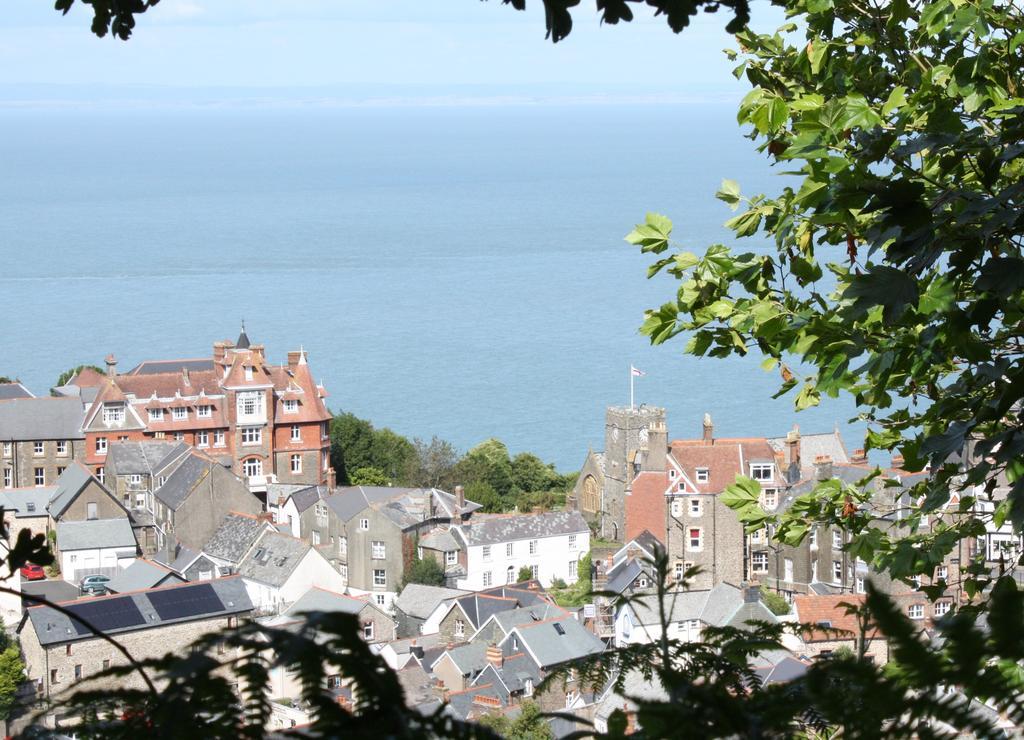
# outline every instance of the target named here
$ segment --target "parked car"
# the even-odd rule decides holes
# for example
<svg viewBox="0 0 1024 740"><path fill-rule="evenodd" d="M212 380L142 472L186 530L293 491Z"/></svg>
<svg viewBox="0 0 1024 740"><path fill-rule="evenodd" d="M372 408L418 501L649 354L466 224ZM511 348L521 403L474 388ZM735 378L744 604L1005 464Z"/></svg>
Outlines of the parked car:
<svg viewBox="0 0 1024 740"><path fill-rule="evenodd" d="M80 590L82 594L97 595L102 595L106 593L110 578L106 576L98 574L84 576L80 581Z"/></svg>
<svg viewBox="0 0 1024 740"><path fill-rule="evenodd" d="M46 575L43 567L39 565L31 563L27 563L20 568L20 573L21 577L27 580L32 581L45 579Z"/></svg>

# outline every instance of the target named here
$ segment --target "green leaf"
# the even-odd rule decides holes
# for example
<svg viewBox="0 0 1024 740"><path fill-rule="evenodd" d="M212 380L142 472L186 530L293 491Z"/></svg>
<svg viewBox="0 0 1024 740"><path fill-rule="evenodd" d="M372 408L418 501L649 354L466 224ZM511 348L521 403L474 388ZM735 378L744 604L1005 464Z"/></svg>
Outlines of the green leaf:
<svg viewBox="0 0 1024 740"><path fill-rule="evenodd" d="M716 193L716 198L729 204L732 210L736 210L741 201L740 194L740 188L737 182L729 179L723 179L720 190Z"/></svg>
<svg viewBox="0 0 1024 740"><path fill-rule="evenodd" d="M904 272L892 267L881 265L874 265L864 274L854 276L844 293L845 297L854 298L854 304L863 312L874 306L882 306L884 319L887 324L893 323L904 314L908 305L916 305L918 301L918 286L916 281Z"/></svg>
<svg viewBox="0 0 1024 740"><path fill-rule="evenodd" d="M883 117L887 116L895 110L899 109L906 105L907 101L906 94L906 87L902 86L895 86L892 90L887 100L883 106L881 112Z"/></svg>

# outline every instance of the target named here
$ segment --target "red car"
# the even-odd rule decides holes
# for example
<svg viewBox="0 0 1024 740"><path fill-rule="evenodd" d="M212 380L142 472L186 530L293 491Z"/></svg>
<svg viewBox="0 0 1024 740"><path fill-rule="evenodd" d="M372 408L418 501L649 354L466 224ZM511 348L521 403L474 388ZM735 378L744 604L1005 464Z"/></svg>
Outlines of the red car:
<svg viewBox="0 0 1024 740"><path fill-rule="evenodd" d="M42 566L36 564L28 563L20 568L20 574L22 578L32 581L45 579L46 575Z"/></svg>

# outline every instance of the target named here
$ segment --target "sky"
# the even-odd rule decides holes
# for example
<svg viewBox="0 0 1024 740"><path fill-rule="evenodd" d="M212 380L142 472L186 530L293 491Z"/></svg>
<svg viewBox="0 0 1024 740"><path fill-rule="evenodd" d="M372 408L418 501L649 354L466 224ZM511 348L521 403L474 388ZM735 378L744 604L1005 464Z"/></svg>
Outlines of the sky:
<svg viewBox="0 0 1024 740"><path fill-rule="evenodd" d="M724 31L727 12L697 15L691 28L677 36L643 4L637 6L637 21L617 26L600 25L593 0L584 0L574 13L575 27L569 38L556 45L546 40L541 0L528 0L526 13L494 0L166 0L141 16L131 41L97 38L89 32L90 9L77 1L67 17L55 12L51 0L4 0L4 21L0 29L0 101L8 105L60 101L99 104L105 101L156 98L179 102L241 99L343 101L434 99L453 96L501 101L529 96L545 98L601 97L622 101L741 95L742 89L730 75L732 65L721 52L735 43ZM778 10L765 3L755 5L755 20L768 30L782 21Z"/></svg>

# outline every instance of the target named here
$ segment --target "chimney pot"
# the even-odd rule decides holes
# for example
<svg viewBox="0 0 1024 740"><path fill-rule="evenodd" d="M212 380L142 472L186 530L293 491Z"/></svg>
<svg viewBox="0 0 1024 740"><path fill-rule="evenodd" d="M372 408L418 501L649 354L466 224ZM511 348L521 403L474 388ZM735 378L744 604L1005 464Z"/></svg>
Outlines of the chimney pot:
<svg viewBox="0 0 1024 740"><path fill-rule="evenodd" d="M703 433L702 440L705 445L709 445L713 444L714 435L713 424L711 416L709 413L705 413L703 419Z"/></svg>
<svg viewBox="0 0 1024 740"><path fill-rule="evenodd" d="M105 360L107 375L113 377L116 373L117 359L113 353L106 355Z"/></svg>
<svg viewBox="0 0 1024 740"><path fill-rule="evenodd" d="M287 364L290 369L293 369L299 364L301 356L301 351L289 351L287 354Z"/></svg>
<svg viewBox="0 0 1024 740"><path fill-rule="evenodd" d="M822 481L827 480L833 477L833 461L830 455L819 455L815 457L814 464L817 480Z"/></svg>
<svg viewBox="0 0 1024 740"><path fill-rule="evenodd" d="M503 654L501 649L491 642L486 649L486 658L489 663L497 668L501 668L503 664Z"/></svg>

